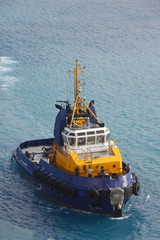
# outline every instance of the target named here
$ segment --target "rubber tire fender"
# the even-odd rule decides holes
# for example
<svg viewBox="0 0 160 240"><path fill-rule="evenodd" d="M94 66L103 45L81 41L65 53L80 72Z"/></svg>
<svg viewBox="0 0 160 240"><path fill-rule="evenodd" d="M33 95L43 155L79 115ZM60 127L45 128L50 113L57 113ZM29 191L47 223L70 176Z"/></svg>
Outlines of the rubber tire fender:
<svg viewBox="0 0 160 240"><path fill-rule="evenodd" d="M33 177L36 178L37 178L38 175L39 177L40 171L41 170L37 169L33 171Z"/></svg>
<svg viewBox="0 0 160 240"><path fill-rule="evenodd" d="M138 180L133 186L133 193L135 196L139 196L140 192L140 183Z"/></svg>
<svg viewBox="0 0 160 240"><path fill-rule="evenodd" d="M137 183L138 181L138 177L134 174L136 173L132 173L132 174L133 181L134 179Z"/></svg>
<svg viewBox="0 0 160 240"><path fill-rule="evenodd" d="M49 187L50 183L50 178L46 173L44 176L44 184Z"/></svg>
<svg viewBox="0 0 160 240"><path fill-rule="evenodd" d="M76 194L76 188L72 187L67 187L66 191L66 195L71 198L74 198Z"/></svg>
<svg viewBox="0 0 160 240"><path fill-rule="evenodd" d="M89 189L88 192L88 197L91 202L96 202L99 198L99 191L95 189Z"/></svg>
<svg viewBox="0 0 160 240"><path fill-rule="evenodd" d="M51 188L54 192L58 193L59 189L59 182L57 182L54 178L52 181Z"/></svg>
<svg viewBox="0 0 160 240"><path fill-rule="evenodd" d="M66 185L62 184L59 184L59 193L62 197L63 196L66 194Z"/></svg>
<svg viewBox="0 0 160 240"><path fill-rule="evenodd" d="M38 183L43 183L44 173L39 170L38 170L34 173L33 171L33 175L36 181L40 182Z"/></svg>
<svg viewBox="0 0 160 240"><path fill-rule="evenodd" d="M122 217L122 208L120 209L116 208L118 207L116 206L114 211L113 212L113 216L116 218Z"/></svg>

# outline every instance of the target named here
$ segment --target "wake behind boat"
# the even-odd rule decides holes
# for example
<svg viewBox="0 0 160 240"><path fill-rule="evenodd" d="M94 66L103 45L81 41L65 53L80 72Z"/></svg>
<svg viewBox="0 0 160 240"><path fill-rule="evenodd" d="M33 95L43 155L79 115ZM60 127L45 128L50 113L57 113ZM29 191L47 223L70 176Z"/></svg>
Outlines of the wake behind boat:
<svg viewBox="0 0 160 240"><path fill-rule="evenodd" d="M131 172L131 167L123 161L120 151L115 140L110 139L110 130L106 127L104 122L99 120L96 114L93 99L87 106L85 99L81 97L82 84L79 79L79 73L85 69L80 67L77 60L74 70L74 107L68 101L64 101L65 107L58 104L55 106L60 110L55 120L54 138L42 139L22 142L13 153L12 156L33 182L40 189L48 194L55 201L68 207L93 212L107 214L111 214L115 217L121 217L123 207L134 193L137 197L140 192L140 184L135 174Z"/></svg>

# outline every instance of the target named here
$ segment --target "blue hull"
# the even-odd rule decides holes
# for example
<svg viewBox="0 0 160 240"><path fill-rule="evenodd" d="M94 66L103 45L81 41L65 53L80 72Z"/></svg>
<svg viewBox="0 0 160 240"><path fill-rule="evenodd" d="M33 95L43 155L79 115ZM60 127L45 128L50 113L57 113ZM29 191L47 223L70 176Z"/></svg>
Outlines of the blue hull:
<svg viewBox="0 0 160 240"><path fill-rule="evenodd" d="M53 200L59 203L68 207L93 212L107 214L113 214L113 208L111 204L110 195L110 189L118 187L124 189L124 195L123 206L128 200L132 194L138 195L139 193L135 191L135 185L137 182L137 177L129 171L127 174L118 177L110 176L89 178L69 174L62 171L51 165L42 159L40 161L38 165L32 162L22 151L23 147L24 148L39 146L45 146L52 145L53 139L51 138L49 139L45 139L28 141L20 144L17 148L13 156L18 164L25 172L33 182L35 184L43 191L47 193Z"/></svg>

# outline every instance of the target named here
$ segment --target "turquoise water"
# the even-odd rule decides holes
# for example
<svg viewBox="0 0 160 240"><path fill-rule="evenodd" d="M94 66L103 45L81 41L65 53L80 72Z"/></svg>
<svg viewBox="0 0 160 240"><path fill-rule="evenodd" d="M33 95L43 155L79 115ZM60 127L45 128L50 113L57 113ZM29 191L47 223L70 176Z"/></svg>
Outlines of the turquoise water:
<svg viewBox="0 0 160 240"><path fill-rule="evenodd" d="M117 0L72 0L68 1L62 0L31 0L7 0L0 2L1 9L0 20L0 97L1 101L0 132L0 240L8 239L61 240L104 239L151 240L160 239L160 221L159 217L160 203L160 190L159 186L160 178L160 148L159 143L160 123L160 48L160 23L159 19L160 5L159 0L139 0L135 1ZM22 141L39 138L52 137L54 121L57 111L54 106L56 100L68 100L72 101L73 93L70 89L72 85L72 77L66 70L72 70L77 57L82 66L86 66L86 71L81 74L81 80L87 82L84 93L88 102L95 98L95 105L98 117L106 122L112 133L111 137L116 138L125 161L131 164L133 172L137 174L141 183L141 195L137 197L133 196L125 207L123 217L119 219L77 211L60 206L53 202L30 183L10 160L12 151Z"/></svg>

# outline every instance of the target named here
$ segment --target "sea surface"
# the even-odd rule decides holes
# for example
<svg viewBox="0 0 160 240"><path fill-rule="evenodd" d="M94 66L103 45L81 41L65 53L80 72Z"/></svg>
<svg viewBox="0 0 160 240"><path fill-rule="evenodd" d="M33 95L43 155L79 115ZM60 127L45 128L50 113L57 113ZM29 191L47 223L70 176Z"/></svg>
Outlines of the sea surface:
<svg viewBox="0 0 160 240"><path fill-rule="evenodd" d="M153 240L160 239L160 0L154 0L55 0L0 0L0 122L0 240L7 240L92 240L116 240ZM133 196L125 207L122 218L116 220L110 216L99 215L66 208L55 203L33 186L18 169L15 162L11 162L12 151L16 148L18 144L26 140L52 137L55 117L58 111L54 106L57 100L69 100L73 103L73 78L72 73L66 71L74 69L76 58L82 66L85 66L86 71L80 74L81 81L86 83L83 95L88 103L94 98L96 111L99 118L104 121L111 131L111 137L116 139L125 161L129 163L141 182L141 193L139 197Z"/></svg>

